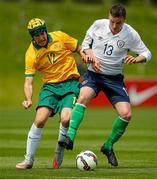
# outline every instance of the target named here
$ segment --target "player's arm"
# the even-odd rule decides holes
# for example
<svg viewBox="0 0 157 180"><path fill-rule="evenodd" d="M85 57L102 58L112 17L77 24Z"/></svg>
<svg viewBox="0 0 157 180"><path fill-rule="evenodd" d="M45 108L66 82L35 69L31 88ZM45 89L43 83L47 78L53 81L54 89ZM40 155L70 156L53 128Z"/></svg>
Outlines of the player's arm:
<svg viewBox="0 0 157 180"><path fill-rule="evenodd" d="M85 37L82 43L82 50L81 50L85 55L83 56L83 60L85 63L89 63L91 64L93 69L97 72L100 72L100 63L99 61L94 54L92 48L94 39L93 41L93 33L95 30L95 23L93 23L89 28L86 33Z"/></svg>
<svg viewBox="0 0 157 180"><path fill-rule="evenodd" d="M86 57L86 55L84 51L82 50L82 46L78 46L77 51L77 52L80 56L82 60L86 63L88 63L90 62L87 62Z"/></svg>
<svg viewBox="0 0 157 180"><path fill-rule="evenodd" d="M151 53L144 43L141 39L138 33L134 30L132 30L132 36L130 44L131 44L130 49L130 50L136 54L138 54L137 56L127 55L124 61L124 63L128 64L139 63L144 63L148 62L151 58Z"/></svg>
<svg viewBox="0 0 157 180"><path fill-rule="evenodd" d="M124 61L125 64L129 64L140 63L145 63L147 61L145 56L141 55L135 57L131 55L127 55Z"/></svg>
<svg viewBox="0 0 157 180"><path fill-rule="evenodd" d="M88 48L90 49L84 49L83 51L81 46L78 46L77 51L81 57L84 62L87 63L91 63L93 68L96 72L98 72L101 70L99 68L100 64L96 57L94 55L92 49Z"/></svg>
<svg viewBox="0 0 157 180"><path fill-rule="evenodd" d="M100 62L95 56L92 49L91 48L87 49L81 50L84 55L83 57L83 61L86 63L88 63L92 64L93 69L97 72L100 72Z"/></svg>
<svg viewBox="0 0 157 180"><path fill-rule="evenodd" d="M81 57L84 63L85 61L86 64L91 63L93 68L96 72L99 72L100 70L100 64L96 57L94 55L92 49L90 49L82 50L82 48L80 45L77 50L77 51Z"/></svg>
<svg viewBox="0 0 157 180"><path fill-rule="evenodd" d="M84 54L82 50L81 52L81 47L80 44L77 48L76 52L82 57L80 58L83 58L85 54Z"/></svg>
<svg viewBox="0 0 157 180"><path fill-rule="evenodd" d="M24 85L24 91L25 99L22 104L25 109L29 109L27 108L31 107L32 103L32 98L33 90L32 85L33 87L33 76L29 76L27 77L26 75Z"/></svg>

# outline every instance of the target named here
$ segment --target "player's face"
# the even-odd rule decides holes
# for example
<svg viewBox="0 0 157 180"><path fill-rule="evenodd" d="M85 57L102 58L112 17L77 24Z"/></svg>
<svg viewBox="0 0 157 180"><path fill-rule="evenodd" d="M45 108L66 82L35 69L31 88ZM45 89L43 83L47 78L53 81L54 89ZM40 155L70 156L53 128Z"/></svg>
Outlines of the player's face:
<svg viewBox="0 0 157 180"><path fill-rule="evenodd" d="M47 43L48 42L47 33L45 32L40 32L38 36L34 36L33 38L37 45L41 46L39 47L44 47Z"/></svg>
<svg viewBox="0 0 157 180"><path fill-rule="evenodd" d="M124 23L125 19L124 17L114 17L110 15L109 16L109 27L113 35L114 35L120 32Z"/></svg>

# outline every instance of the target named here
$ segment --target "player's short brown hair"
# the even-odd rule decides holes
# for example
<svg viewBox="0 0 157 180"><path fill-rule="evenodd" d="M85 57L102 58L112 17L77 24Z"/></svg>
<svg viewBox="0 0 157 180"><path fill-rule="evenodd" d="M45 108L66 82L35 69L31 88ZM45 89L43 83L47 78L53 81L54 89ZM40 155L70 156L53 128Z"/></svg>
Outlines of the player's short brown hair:
<svg viewBox="0 0 157 180"><path fill-rule="evenodd" d="M117 5L113 5L111 8L109 12L110 12L111 16L116 17L122 17L126 18L126 10L124 6L120 4L115 4Z"/></svg>

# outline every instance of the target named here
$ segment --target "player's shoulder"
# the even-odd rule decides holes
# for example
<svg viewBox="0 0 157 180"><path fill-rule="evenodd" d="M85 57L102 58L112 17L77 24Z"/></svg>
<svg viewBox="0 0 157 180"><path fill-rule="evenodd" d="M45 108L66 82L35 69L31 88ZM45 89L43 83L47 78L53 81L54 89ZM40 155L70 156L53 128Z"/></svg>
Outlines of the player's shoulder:
<svg viewBox="0 0 157 180"><path fill-rule="evenodd" d="M49 33L52 38L53 39L57 39L55 40L59 39L63 39L68 37L70 36L66 33L62 31L54 31Z"/></svg>
<svg viewBox="0 0 157 180"><path fill-rule="evenodd" d="M107 19L97 19L99 20L95 20L93 24L96 26L104 26L108 24L109 22L109 20Z"/></svg>
<svg viewBox="0 0 157 180"><path fill-rule="evenodd" d="M27 54L33 52L34 51L34 47L32 42L31 41L28 47L26 52Z"/></svg>
<svg viewBox="0 0 157 180"><path fill-rule="evenodd" d="M126 23L124 23L124 30L129 34L137 34L137 31L130 25Z"/></svg>
<svg viewBox="0 0 157 180"><path fill-rule="evenodd" d="M52 36L62 36L66 34L65 32L59 30L57 31L50 32L48 33Z"/></svg>

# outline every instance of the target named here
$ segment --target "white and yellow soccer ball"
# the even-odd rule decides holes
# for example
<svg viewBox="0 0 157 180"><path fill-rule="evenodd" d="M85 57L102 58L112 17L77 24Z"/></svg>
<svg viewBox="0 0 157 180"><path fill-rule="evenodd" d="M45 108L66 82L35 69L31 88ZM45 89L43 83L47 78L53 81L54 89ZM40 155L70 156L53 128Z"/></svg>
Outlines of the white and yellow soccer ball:
<svg viewBox="0 0 157 180"><path fill-rule="evenodd" d="M97 157L92 151L88 150L84 151L83 151L79 153L76 157L76 165L79 170L88 171L93 170L97 167L98 161Z"/></svg>

